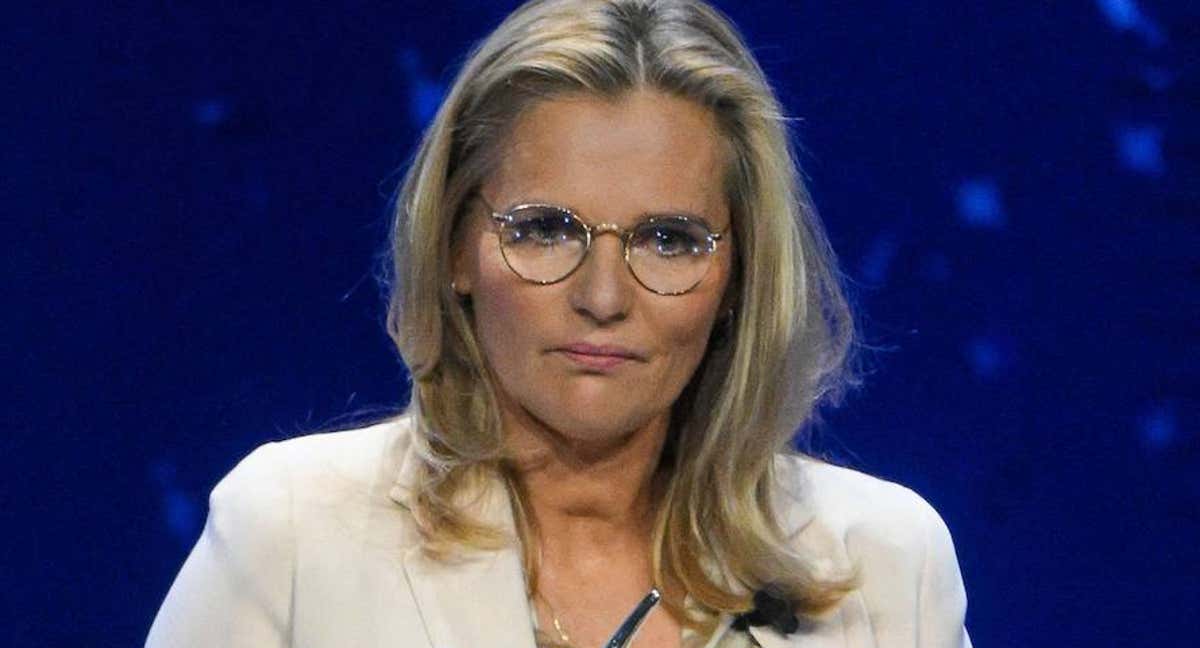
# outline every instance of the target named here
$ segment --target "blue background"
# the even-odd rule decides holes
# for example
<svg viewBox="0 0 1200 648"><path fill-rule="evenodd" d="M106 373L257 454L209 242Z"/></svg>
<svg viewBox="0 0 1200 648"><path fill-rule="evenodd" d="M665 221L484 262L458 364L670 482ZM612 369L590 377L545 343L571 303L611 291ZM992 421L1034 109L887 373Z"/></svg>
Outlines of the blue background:
<svg viewBox="0 0 1200 648"><path fill-rule="evenodd" d="M978 646L1189 646L1196 612L1200 530L1199 352L1200 7L1183 1L845 3L765 1L720 4L744 30L792 115L813 191L863 314L871 376L819 435L819 444L861 469L911 485L940 509L954 534L970 599L968 623ZM3 458L0 644L16 646L137 646L204 520L207 492L256 444L390 411L407 399L405 374L385 335L375 268L385 240L388 196L463 53L516 3L448 2L206 5L165 3L10 8L3 28L3 299L0 346L8 377Z"/></svg>

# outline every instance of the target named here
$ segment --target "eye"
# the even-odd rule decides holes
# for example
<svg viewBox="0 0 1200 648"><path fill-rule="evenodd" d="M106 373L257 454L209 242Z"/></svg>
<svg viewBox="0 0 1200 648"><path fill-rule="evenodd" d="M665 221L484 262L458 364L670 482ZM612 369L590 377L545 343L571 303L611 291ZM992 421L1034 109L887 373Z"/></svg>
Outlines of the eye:
<svg viewBox="0 0 1200 648"><path fill-rule="evenodd" d="M506 244L516 246L532 245L546 247L552 247L577 241L581 235L581 231L576 220L564 210L548 207L534 206L521 208L513 212L506 228Z"/></svg>
<svg viewBox="0 0 1200 648"><path fill-rule="evenodd" d="M684 219L663 219L649 222L638 228L632 244L641 251L648 252L663 258L690 257L701 256L709 253L709 243L707 235L707 229L698 223Z"/></svg>

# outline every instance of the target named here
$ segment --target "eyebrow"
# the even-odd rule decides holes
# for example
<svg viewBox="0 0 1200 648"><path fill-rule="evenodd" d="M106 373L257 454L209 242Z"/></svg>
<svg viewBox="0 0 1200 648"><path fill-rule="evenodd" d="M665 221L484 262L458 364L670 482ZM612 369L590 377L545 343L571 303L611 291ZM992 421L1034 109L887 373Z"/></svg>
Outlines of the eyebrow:
<svg viewBox="0 0 1200 648"><path fill-rule="evenodd" d="M682 217L701 223L711 232L716 233L722 232L723 230L715 228L708 219L701 215L683 210L670 210L672 211L652 212L647 212L642 214L643 221L653 218Z"/></svg>
<svg viewBox="0 0 1200 648"><path fill-rule="evenodd" d="M633 225L640 224L652 219L661 218L681 217L701 223L712 233L720 234L732 227L732 221L723 228L716 228L709 219L700 214L683 209L670 208L665 210L648 211L639 213L639 218ZM523 198L509 204L501 210L494 209L488 200L480 192L479 197L486 207L495 214L505 214L518 206L527 205L543 205L563 209L583 219L586 213L573 207L550 200L535 198Z"/></svg>

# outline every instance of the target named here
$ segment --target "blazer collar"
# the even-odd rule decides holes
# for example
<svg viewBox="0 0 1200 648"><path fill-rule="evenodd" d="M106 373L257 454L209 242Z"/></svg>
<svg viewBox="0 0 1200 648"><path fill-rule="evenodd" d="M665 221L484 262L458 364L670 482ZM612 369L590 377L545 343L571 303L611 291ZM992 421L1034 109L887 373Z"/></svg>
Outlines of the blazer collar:
<svg viewBox="0 0 1200 648"><path fill-rule="evenodd" d="M434 559L424 553L419 545L407 549L402 557L405 575L426 630L430 645L437 648L534 648L535 642L520 549L516 540L515 524L507 490L497 476L464 494L478 520L509 533L514 540L501 549L470 551L446 561ZM392 499L406 508L410 507L412 487L418 474L419 458L411 445L403 455L396 479L389 493Z"/></svg>

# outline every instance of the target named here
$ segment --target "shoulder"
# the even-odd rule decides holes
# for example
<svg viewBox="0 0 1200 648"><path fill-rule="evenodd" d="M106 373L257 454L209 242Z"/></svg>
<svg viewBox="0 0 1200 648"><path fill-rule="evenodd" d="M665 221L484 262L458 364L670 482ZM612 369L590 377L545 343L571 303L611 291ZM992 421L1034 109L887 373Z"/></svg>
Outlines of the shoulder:
<svg viewBox="0 0 1200 648"><path fill-rule="evenodd" d="M915 634L930 638L928 646L969 646L963 625L966 606L966 596L950 531L940 515L925 499L907 487L856 471L805 457L791 456L780 459L778 474L791 510L784 513L801 523L795 541L807 552L831 559L855 570L859 579L858 593L876 634L894 639Z"/></svg>
<svg viewBox="0 0 1200 648"><path fill-rule="evenodd" d="M345 503L363 503L386 498L409 442L408 419L398 417L357 429L319 433L263 444L243 458L214 488L210 497L209 522L229 520L233 524L255 529L268 535L286 533L288 528L294 525L296 516L316 506Z"/></svg>
<svg viewBox="0 0 1200 648"><path fill-rule="evenodd" d="M230 645L231 629L236 629L236 646L283 646L293 626L297 587L325 593L354 580L346 578L348 566L365 558L373 532L382 532L381 542L393 547L402 538L407 519L396 506L387 506L387 491L395 476L395 466L409 439L403 421L395 420L358 429L306 436L262 445L241 460L212 490L205 529L176 578L151 628L146 646L189 645Z"/></svg>
<svg viewBox="0 0 1200 648"><path fill-rule="evenodd" d="M397 416L383 421L350 429L313 433L267 444L259 448L258 452L266 451L290 471L306 478L318 478L322 476L339 476L343 478L360 479L396 467L410 439L409 433L410 419L405 416Z"/></svg>
<svg viewBox="0 0 1200 648"><path fill-rule="evenodd" d="M794 495L796 505L804 507L814 520L847 540L887 545L896 551L919 551L925 546L930 534L948 533L941 517L925 499L907 487L854 470L803 456L786 456L780 462L780 479L787 491Z"/></svg>
<svg viewBox="0 0 1200 648"><path fill-rule="evenodd" d="M352 429L315 433L284 440L265 443L248 454L218 485L216 491L239 490L248 484L266 482L281 482L286 476L301 477L302 481L313 478L338 477L359 481L379 471L397 467L409 441L409 418L401 416L366 426Z"/></svg>

